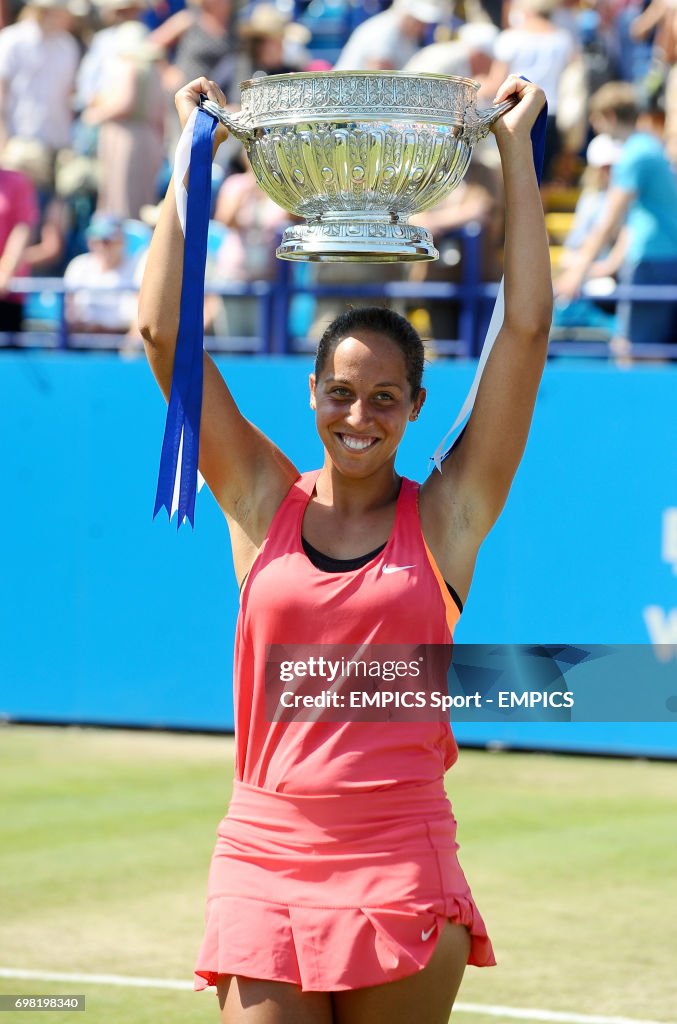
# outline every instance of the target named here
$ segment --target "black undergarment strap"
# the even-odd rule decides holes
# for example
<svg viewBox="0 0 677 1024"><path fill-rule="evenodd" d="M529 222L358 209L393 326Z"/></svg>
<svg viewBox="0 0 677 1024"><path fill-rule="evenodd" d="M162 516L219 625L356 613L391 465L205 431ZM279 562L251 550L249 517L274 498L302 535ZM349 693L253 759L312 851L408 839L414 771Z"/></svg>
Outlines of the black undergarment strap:
<svg viewBox="0 0 677 1024"><path fill-rule="evenodd" d="M461 614L463 610L463 604L460 598L455 590L449 582L445 581L445 584L452 598L456 604L458 608Z"/></svg>
<svg viewBox="0 0 677 1024"><path fill-rule="evenodd" d="M310 544L306 539L302 537L302 542L304 550L309 559L314 566L322 571L331 573L336 572L349 572L360 568L370 561L385 548L385 542L369 553L349 559L338 559L324 554Z"/></svg>
<svg viewBox="0 0 677 1024"><path fill-rule="evenodd" d="M332 573L353 571L365 565L385 548L385 543L367 554L349 559L340 559L329 556L318 550L302 537L302 544L305 552L312 564L322 571ZM445 581L448 590L461 613L463 610L463 603L453 587Z"/></svg>

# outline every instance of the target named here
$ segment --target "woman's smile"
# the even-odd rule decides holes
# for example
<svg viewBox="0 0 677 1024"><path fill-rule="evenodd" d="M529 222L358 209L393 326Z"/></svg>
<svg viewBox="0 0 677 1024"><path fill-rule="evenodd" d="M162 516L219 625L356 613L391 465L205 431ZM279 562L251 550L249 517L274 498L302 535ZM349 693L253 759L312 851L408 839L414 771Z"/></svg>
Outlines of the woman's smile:
<svg viewBox="0 0 677 1024"><path fill-rule="evenodd" d="M360 452L368 450L374 447L378 443L379 438L374 436L358 435L346 433L338 433L336 435L344 446L352 452Z"/></svg>

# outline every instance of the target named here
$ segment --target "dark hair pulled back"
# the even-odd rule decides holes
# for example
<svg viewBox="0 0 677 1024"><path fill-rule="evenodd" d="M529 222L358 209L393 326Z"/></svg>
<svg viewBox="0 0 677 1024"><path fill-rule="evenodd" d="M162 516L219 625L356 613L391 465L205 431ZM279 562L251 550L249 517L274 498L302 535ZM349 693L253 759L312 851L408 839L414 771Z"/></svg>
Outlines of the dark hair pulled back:
<svg viewBox="0 0 677 1024"><path fill-rule="evenodd" d="M397 313L385 307L367 307L351 308L334 319L325 330L319 342L315 362L315 375L318 379L336 344L360 330L365 330L383 335L400 348L404 357L407 379L410 385L412 400L417 397L421 389L424 364L424 349L420 336L408 320Z"/></svg>

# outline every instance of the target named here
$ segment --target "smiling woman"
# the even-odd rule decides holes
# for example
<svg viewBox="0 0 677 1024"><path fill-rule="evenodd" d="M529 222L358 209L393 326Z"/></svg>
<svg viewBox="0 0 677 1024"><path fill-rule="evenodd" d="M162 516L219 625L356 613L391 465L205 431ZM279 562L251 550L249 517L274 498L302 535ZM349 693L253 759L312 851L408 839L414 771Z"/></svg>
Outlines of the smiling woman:
<svg viewBox="0 0 677 1024"><path fill-rule="evenodd" d="M195 963L195 988L216 987L223 1024L311 1024L446 1023L467 963L488 967L496 962L489 937L457 857L456 822L444 789L444 774L459 754L448 718L364 721L344 717L287 719L269 712L271 650L303 664L317 654L386 646L449 645L470 586L478 548L502 509L524 448L545 358L552 303L548 248L529 135L545 100L539 88L512 76L500 88L497 102L515 94L519 102L494 128L502 159L507 207L504 322L485 369L469 423L441 466L422 485L399 476L394 466L399 443L424 406L423 347L413 327L395 313L376 308L350 310L331 324L320 342L309 394L325 456L321 468L302 474L278 448L242 415L210 356L205 352L199 467L228 522L241 598L235 642L234 695L236 744L234 794L219 827L210 868L204 938ZM141 294L140 323L151 368L167 400L170 393L181 289L183 242L171 185L150 250ZM226 99L215 84L200 78L177 93L177 107L184 125L203 92L220 106ZM226 138L219 124L215 144ZM438 682L446 687L446 665Z"/></svg>
<svg viewBox="0 0 677 1024"><path fill-rule="evenodd" d="M408 422L416 419L425 399L425 392L421 385L423 366L423 344L409 323L397 314L380 307L354 310L340 317L328 327L320 342L314 372L310 378L311 406L316 412L317 429L327 451L358 456L345 462L344 472L363 474L365 465L374 467L376 459L382 461L395 454Z"/></svg>

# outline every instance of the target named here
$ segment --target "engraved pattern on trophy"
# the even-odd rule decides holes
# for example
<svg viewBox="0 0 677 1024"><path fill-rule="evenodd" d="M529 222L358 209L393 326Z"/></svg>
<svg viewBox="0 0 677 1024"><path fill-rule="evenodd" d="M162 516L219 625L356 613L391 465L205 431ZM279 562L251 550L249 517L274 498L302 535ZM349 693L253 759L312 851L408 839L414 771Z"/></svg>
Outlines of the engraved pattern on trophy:
<svg viewBox="0 0 677 1024"><path fill-rule="evenodd" d="M401 134L388 126L384 126L383 145L381 157L382 161L382 170L379 188L379 204L388 209L394 214L393 184L397 174L397 169L400 165L402 160L403 140Z"/></svg>
<svg viewBox="0 0 677 1024"><path fill-rule="evenodd" d="M472 148L483 136L483 121L478 113L474 104L469 104L464 111L464 122L465 126L464 133L464 137Z"/></svg>
<svg viewBox="0 0 677 1024"><path fill-rule="evenodd" d="M349 184L350 192L346 198L346 206L362 211L370 209L366 179L367 145L367 133L363 129L349 134Z"/></svg>
<svg viewBox="0 0 677 1024"><path fill-rule="evenodd" d="M307 222L287 228L276 255L286 259L379 262L438 258L429 231L407 224L407 217L430 207L458 184L467 170L473 145L487 134L494 120L514 104L511 100L479 113L476 108L477 83L469 79L437 75L414 76L398 72L319 72L271 76L242 83L242 112L233 116L208 101L203 105L245 143L258 182L274 201Z"/></svg>
<svg viewBox="0 0 677 1024"><path fill-rule="evenodd" d="M403 113L415 116L417 120L441 120L464 127L464 108L473 103L477 84L467 79L438 76L412 76L401 73L384 73L329 72L325 73L302 73L258 78L242 84L242 110L248 119L270 123L288 121L289 115L302 120L310 120L328 114L333 117L338 109L347 116L358 114L363 118L373 111L378 119Z"/></svg>

